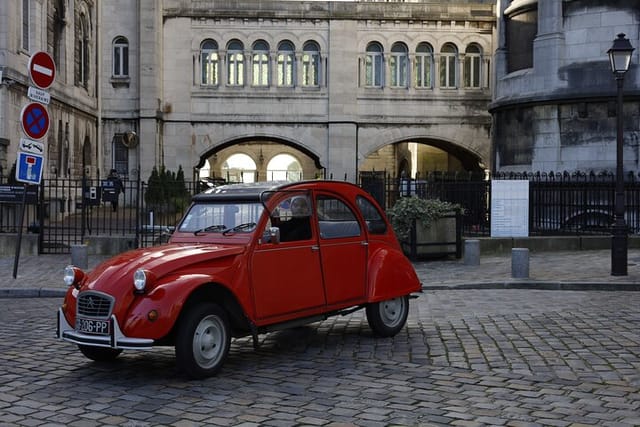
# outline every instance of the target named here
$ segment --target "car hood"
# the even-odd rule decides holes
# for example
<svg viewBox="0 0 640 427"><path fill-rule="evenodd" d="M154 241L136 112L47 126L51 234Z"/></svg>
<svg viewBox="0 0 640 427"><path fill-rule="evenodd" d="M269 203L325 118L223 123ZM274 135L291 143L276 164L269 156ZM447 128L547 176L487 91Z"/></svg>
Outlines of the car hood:
<svg viewBox="0 0 640 427"><path fill-rule="evenodd" d="M245 251L245 247L240 245L202 244L169 244L155 247L132 250L116 256L102 263L89 273L82 290L93 290L107 293L117 297L123 293L131 293L133 286L133 275L136 270L143 269L151 272L155 278L159 279L168 274L184 270L199 264L237 255Z"/></svg>

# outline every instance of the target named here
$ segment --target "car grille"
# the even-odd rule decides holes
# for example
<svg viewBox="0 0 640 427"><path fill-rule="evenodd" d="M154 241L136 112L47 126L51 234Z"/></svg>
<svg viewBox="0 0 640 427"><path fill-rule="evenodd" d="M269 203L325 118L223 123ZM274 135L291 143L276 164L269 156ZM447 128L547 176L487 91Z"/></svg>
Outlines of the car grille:
<svg viewBox="0 0 640 427"><path fill-rule="evenodd" d="M113 302L113 299L109 296L102 294L91 292L84 292L78 297L77 311L79 315L100 318L107 318L110 316Z"/></svg>

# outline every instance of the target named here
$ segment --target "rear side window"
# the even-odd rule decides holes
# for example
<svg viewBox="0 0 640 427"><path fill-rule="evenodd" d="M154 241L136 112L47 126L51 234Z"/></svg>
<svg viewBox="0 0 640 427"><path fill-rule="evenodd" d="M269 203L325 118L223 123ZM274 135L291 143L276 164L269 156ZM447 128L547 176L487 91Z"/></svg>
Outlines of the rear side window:
<svg viewBox="0 0 640 427"><path fill-rule="evenodd" d="M386 222L384 220L379 210L368 200L362 196L358 196L356 200L357 205L360 211L366 222L369 233L374 234L385 234L387 230Z"/></svg>
<svg viewBox="0 0 640 427"><path fill-rule="evenodd" d="M361 235L360 225L354 213L345 203L338 199L328 196L320 195L316 201L316 205L320 234L321 239L327 239L351 237L356 237Z"/></svg>

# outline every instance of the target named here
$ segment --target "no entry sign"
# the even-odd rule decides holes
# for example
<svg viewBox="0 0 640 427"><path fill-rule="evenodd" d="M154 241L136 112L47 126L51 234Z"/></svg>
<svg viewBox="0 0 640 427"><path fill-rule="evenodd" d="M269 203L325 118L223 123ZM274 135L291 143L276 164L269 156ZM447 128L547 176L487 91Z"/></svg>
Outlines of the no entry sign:
<svg viewBox="0 0 640 427"><path fill-rule="evenodd" d="M56 72L55 64L52 57L47 52L40 51L33 54L30 59L28 69L32 81L39 89L46 89L50 87L54 81Z"/></svg>
<svg viewBox="0 0 640 427"><path fill-rule="evenodd" d="M34 102L26 105L21 112L21 123L24 131L27 136L32 139L37 140L44 138L48 131L50 122L48 112L45 106Z"/></svg>

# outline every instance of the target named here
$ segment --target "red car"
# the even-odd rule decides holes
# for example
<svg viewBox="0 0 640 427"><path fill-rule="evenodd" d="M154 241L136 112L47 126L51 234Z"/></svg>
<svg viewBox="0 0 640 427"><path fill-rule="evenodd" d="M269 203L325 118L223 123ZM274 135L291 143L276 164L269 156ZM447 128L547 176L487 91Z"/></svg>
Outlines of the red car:
<svg viewBox="0 0 640 427"><path fill-rule="evenodd" d="M388 337L397 334L405 325L409 308L409 297L421 291L421 285L412 265L403 254L386 216L370 195L353 184L331 181L306 181L294 183L261 183L224 185L193 197L192 203L167 244L123 253L103 263L89 273L72 266L66 267L64 279L69 288L58 314L58 338L76 344L87 358L103 361L115 358L124 350L147 350L155 346L174 345L178 367L191 377L205 377L217 373L228 355L231 338L251 335L257 347L259 334L317 321L364 308L369 325L377 336Z"/></svg>

